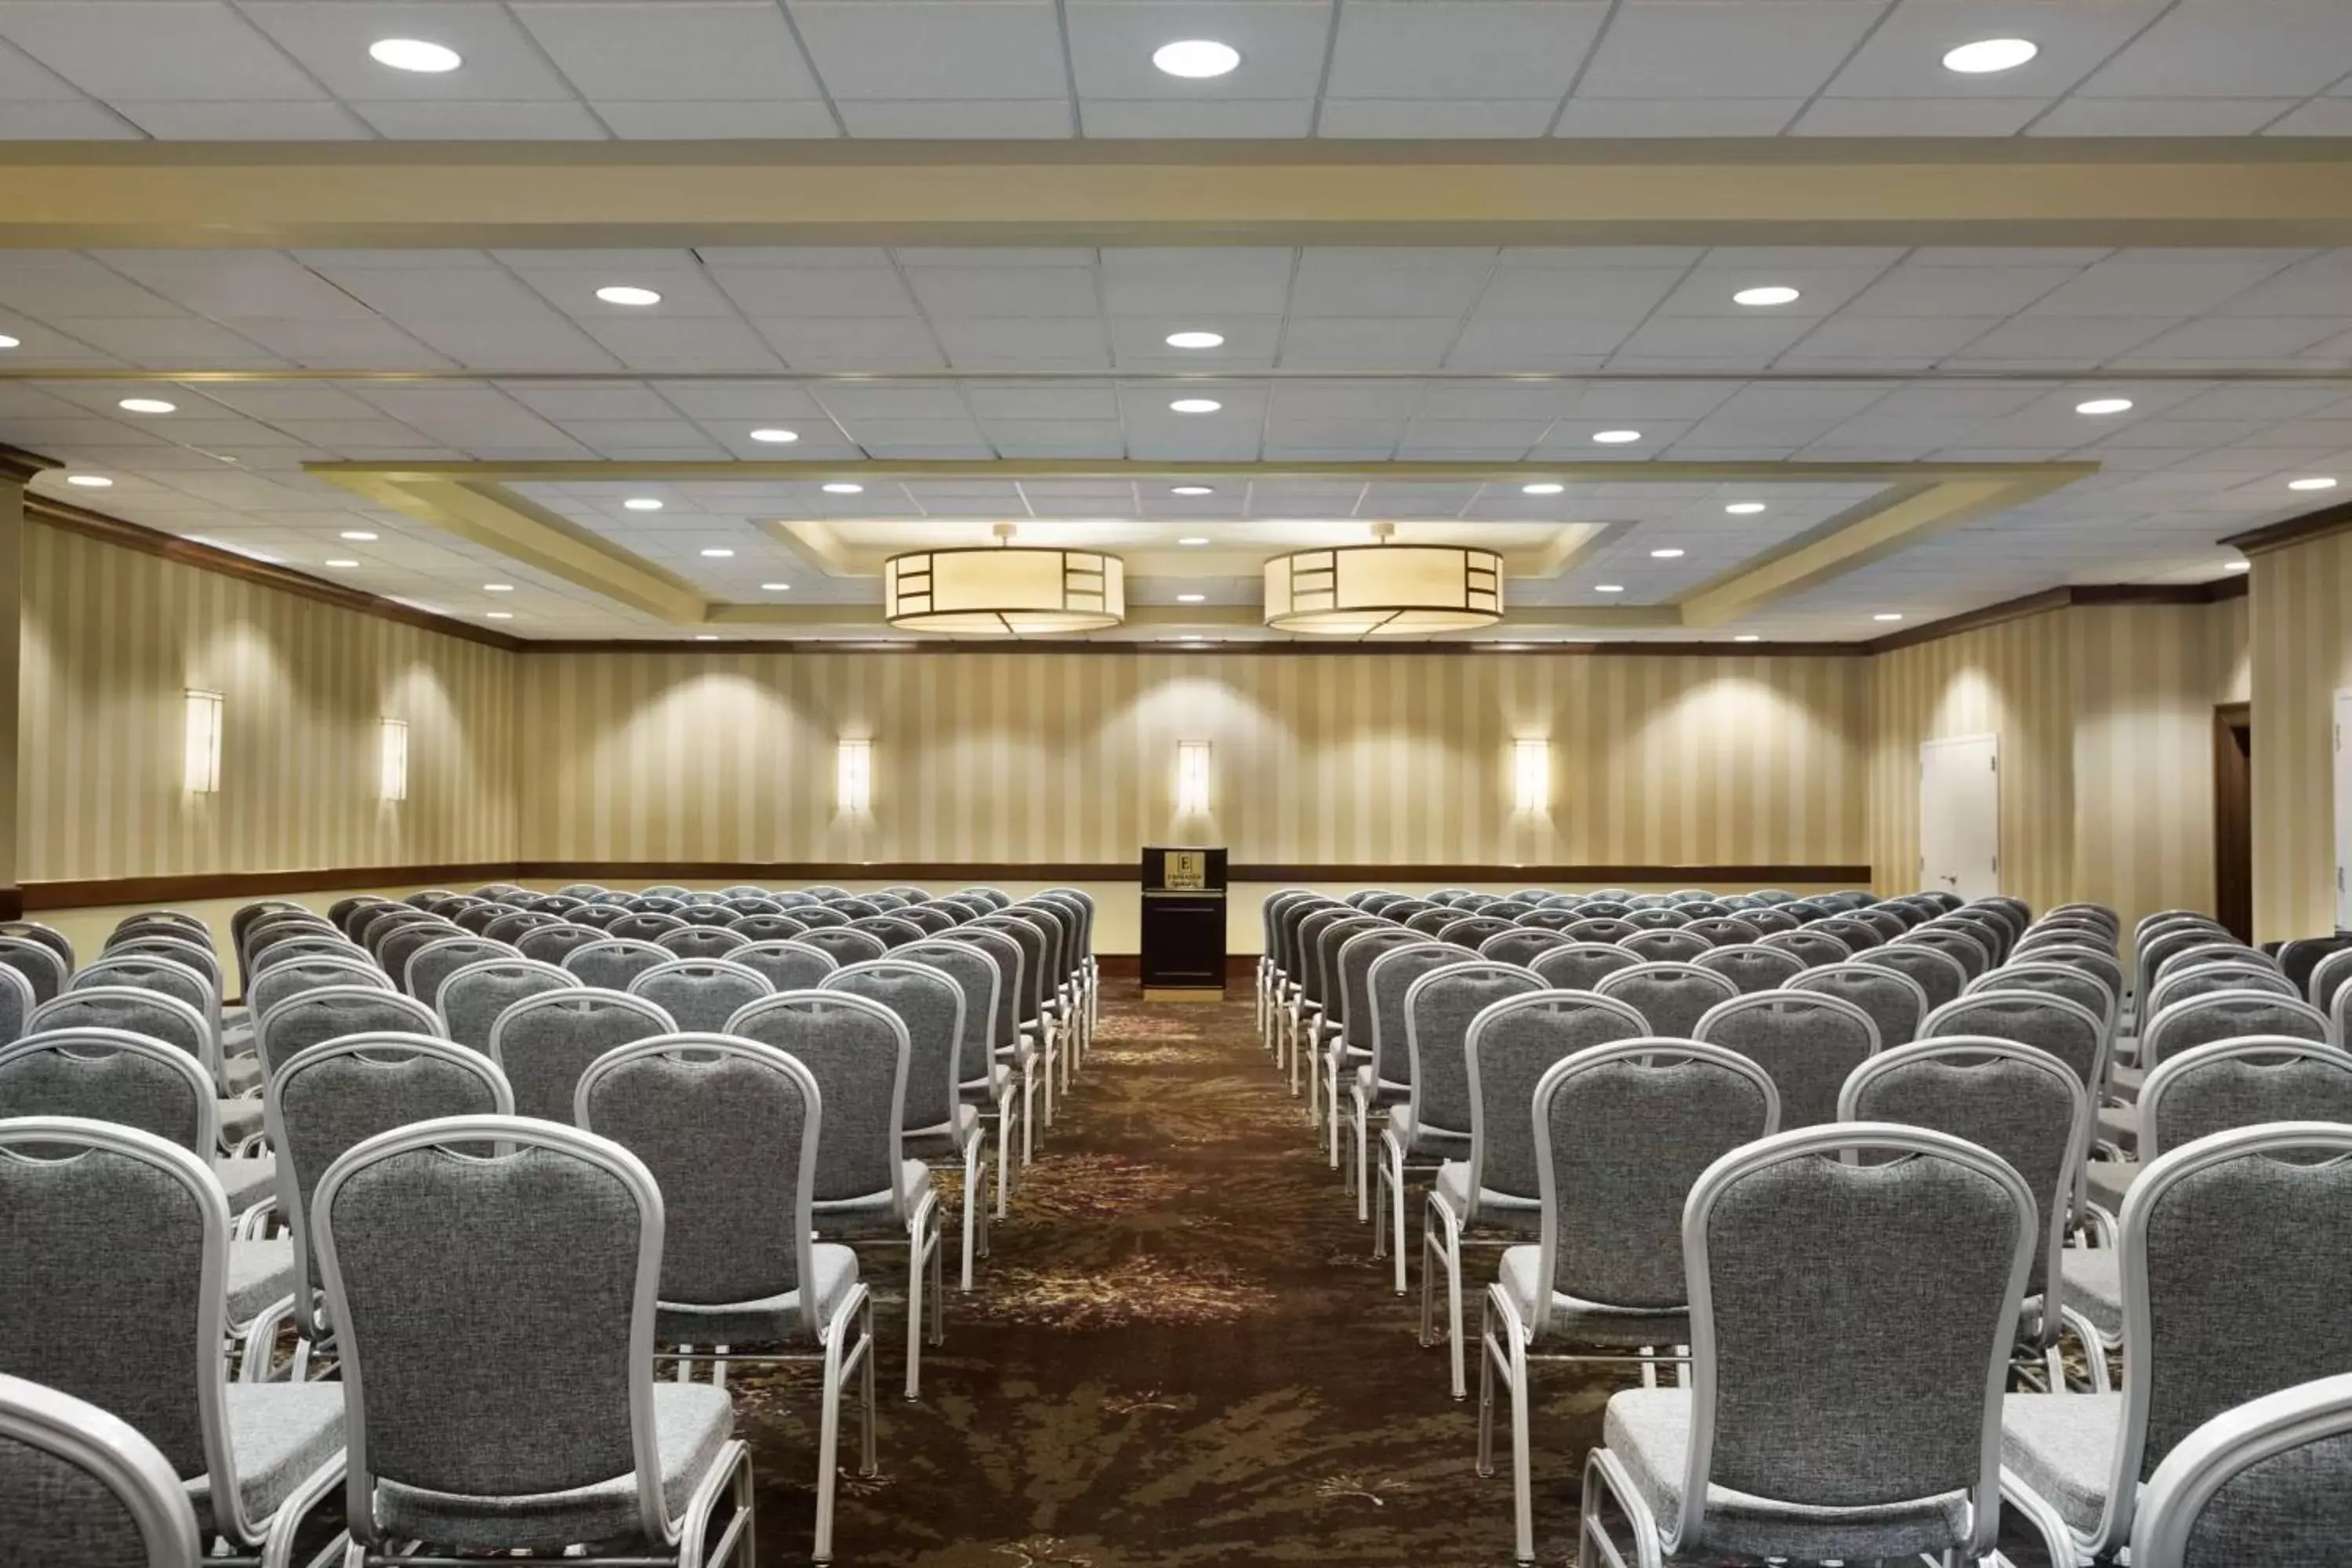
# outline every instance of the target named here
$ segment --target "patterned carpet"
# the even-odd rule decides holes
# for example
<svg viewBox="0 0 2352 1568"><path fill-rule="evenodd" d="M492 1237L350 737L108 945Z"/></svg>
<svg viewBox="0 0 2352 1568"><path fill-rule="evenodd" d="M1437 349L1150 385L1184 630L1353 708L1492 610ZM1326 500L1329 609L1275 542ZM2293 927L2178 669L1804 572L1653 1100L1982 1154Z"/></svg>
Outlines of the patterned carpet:
<svg viewBox="0 0 2352 1568"><path fill-rule="evenodd" d="M840 1562L941 1568L1110 1568L1287 1562L1462 1568L1510 1562L1509 1479L1474 1475L1475 1398L1449 1398L1444 1352L1415 1344L1415 1303L1394 1297L1340 1186L1257 1042L1247 994L1222 1005L1134 1004L1107 986L1101 1032L1083 1079L994 1240L971 1296L950 1295L946 1345L926 1353L923 1402L898 1400L905 1319L895 1298L877 1310L883 1352L879 1479L845 1475L835 1541ZM796 1371L754 1383L740 1401L760 1477L762 1562L804 1561L813 1510L813 1396ZM1544 1562L1559 1563L1573 1551L1577 1484L1615 1374L1558 1365L1538 1371L1536 1523ZM1491 1272L1491 1254L1471 1254L1472 1278ZM878 1252L866 1272L890 1278L892 1260Z"/></svg>

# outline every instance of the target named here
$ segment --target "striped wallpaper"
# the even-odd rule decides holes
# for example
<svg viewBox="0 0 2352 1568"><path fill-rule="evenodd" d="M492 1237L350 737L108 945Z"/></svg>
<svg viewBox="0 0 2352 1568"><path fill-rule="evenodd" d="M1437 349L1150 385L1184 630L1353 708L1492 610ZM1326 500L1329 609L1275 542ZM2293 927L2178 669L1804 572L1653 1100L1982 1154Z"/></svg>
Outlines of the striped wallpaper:
<svg viewBox="0 0 2352 1568"><path fill-rule="evenodd" d="M2278 940L2334 930L2333 694L2352 686L2352 533L2338 533L2255 555L2251 599L2252 700L2255 705L2252 772L2255 921L2258 940Z"/></svg>
<svg viewBox="0 0 2352 1568"><path fill-rule="evenodd" d="M1121 656L1092 658L1015 653L938 657L651 651L523 659L519 742L528 759L520 844L526 860L1126 861L1146 841L1223 842L1237 861L1339 864L1857 863L1864 858L1864 661L1834 658ZM861 820L835 813L833 757L843 736L874 742L874 809ZM1518 815L1511 795L1511 742L1548 737L1553 787L1549 811ZM1173 797L1177 741L1212 742L1213 798L1207 817L1179 819Z"/></svg>
<svg viewBox="0 0 2352 1568"><path fill-rule="evenodd" d="M514 845L513 657L500 650L346 610L39 524L24 529L19 878L27 882L240 870L429 864L511 858ZM192 795L183 788L184 691L192 687L223 693L226 725L220 792ZM408 798L396 805L379 800L379 721L389 716L409 724Z"/></svg>

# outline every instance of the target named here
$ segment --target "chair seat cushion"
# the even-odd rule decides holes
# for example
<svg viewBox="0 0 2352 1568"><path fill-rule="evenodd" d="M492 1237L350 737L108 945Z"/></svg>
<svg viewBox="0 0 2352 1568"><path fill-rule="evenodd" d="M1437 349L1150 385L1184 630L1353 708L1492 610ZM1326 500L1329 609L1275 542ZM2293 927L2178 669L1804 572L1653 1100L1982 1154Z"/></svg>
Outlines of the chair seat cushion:
<svg viewBox="0 0 2352 1568"><path fill-rule="evenodd" d="M1416 1129L1412 1126L1407 1104L1398 1104L1389 1109L1387 1134L1403 1147L1408 1159L1465 1159L1469 1152L1470 1134L1465 1131L1457 1132L1423 1125Z"/></svg>
<svg viewBox="0 0 2352 1568"><path fill-rule="evenodd" d="M992 1065L986 1078L967 1080L960 1086L960 1091L965 1101L995 1105L1013 1082L1013 1068L1003 1060Z"/></svg>
<svg viewBox="0 0 2352 1568"><path fill-rule="evenodd" d="M221 1138L225 1145L232 1147L264 1130L265 1102L258 1097L223 1098L217 1101Z"/></svg>
<svg viewBox="0 0 2352 1568"><path fill-rule="evenodd" d="M1831 1506L1776 1501L1711 1486L1706 1501L1701 1540L1677 1542L1678 1553L1704 1551L1803 1560L1890 1558L1940 1552L1967 1542L1971 1500L1964 1491L1864 1506ZM1692 1395L1685 1389L1624 1390L1611 1396L1604 1419L1603 1445L1618 1458L1662 1526L1671 1531L1679 1515L1690 1440Z"/></svg>
<svg viewBox="0 0 2352 1568"><path fill-rule="evenodd" d="M223 1078L231 1094L241 1095L261 1084L263 1074L258 1057L249 1053L225 1055L222 1065Z"/></svg>
<svg viewBox="0 0 2352 1568"><path fill-rule="evenodd" d="M2113 1247L2067 1248L2061 1253L2061 1272L2066 1304L2084 1315L2110 1346L2122 1341L2124 1324L2119 1251Z"/></svg>
<svg viewBox="0 0 2352 1568"><path fill-rule="evenodd" d="M1478 1195L1475 1224L1520 1234L1534 1234L1541 1223L1541 1202L1483 1189ZM1432 1198L1450 1213L1458 1224L1470 1216L1470 1172L1467 1161L1449 1161L1441 1165L1432 1188Z"/></svg>
<svg viewBox="0 0 2352 1568"><path fill-rule="evenodd" d="M2135 1067L2116 1067L2110 1075L2110 1087L2117 1099L2126 1103L2137 1103L2146 1078L2146 1071Z"/></svg>
<svg viewBox="0 0 2352 1568"><path fill-rule="evenodd" d="M2092 1202L2105 1209L2111 1215L2119 1215L2126 1193L2143 1167L2138 1162L2094 1161L2084 1166L2087 1194Z"/></svg>
<svg viewBox="0 0 2352 1568"><path fill-rule="evenodd" d="M2001 1405L2001 1463L2081 1534L2095 1532L2104 1512L2124 1415L2124 1394L2009 1394Z"/></svg>
<svg viewBox="0 0 2352 1568"><path fill-rule="evenodd" d="M557 1493L494 1497L458 1496L404 1486L393 1480L379 1479L376 1512L380 1530L391 1536L417 1538L434 1546L476 1552L529 1549L550 1551L575 1543L634 1542L640 1534L636 1478L626 1474L596 1484ZM731 1436L733 1411L727 1389L704 1384L656 1383L652 1389L665 1508L673 1518L680 1514Z"/></svg>
<svg viewBox="0 0 2352 1568"><path fill-rule="evenodd" d="M980 1114L977 1106L969 1103L957 1106L948 1122L935 1128L907 1131L902 1136L902 1148L907 1154L927 1160L958 1158L980 1128Z"/></svg>
<svg viewBox="0 0 2352 1568"><path fill-rule="evenodd" d="M896 1193L877 1193L856 1198L814 1204L815 1227L820 1235L831 1238L901 1237L917 1205L931 1192L931 1172L921 1160L901 1159Z"/></svg>
<svg viewBox="0 0 2352 1568"><path fill-rule="evenodd" d="M272 1384L226 1384L225 1412L242 1507L248 1521L258 1522L272 1515L300 1483L341 1451L344 1445L344 1402L341 1383ZM210 1477L201 1477L186 1483L188 1493L208 1528L218 1528L209 1516Z"/></svg>
<svg viewBox="0 0 2352 1568"><path fill-rule="evenodd" d="M1530 1331L1532 1342L1564 1342L1628 1348L1686 1345L1692 1336L1686 1311L1618 1307L1585 1300L1553 1289L1540 1331L1535 1329L1543 1311L1540 1247L1518 1246L1507 1248L1500 1261L1497 1284Z"/></svg>
<svg viewBox="0 0 2352 1568"><path fill-rule="evenodd" d="M270 1156L239 1158L217 1158L213 1161L213 1169L226 1192L229 1208L233 1215L276 1196L276 1160Z"/></svg>
<svg viewBox="0 0 2352 1568"><path fill-rule="evenodd" d="M802 1309L802 1292L793 1291L752 1301L708 1305L657 1302L656 1337L658 1344L756 1346L812 1342ZM812 1247L812 1273L814 1281L817 1321L822 1324L857 1282L859 1267L853 1248L838 1244L818 1242Z"/></svg>
<svg viewBox="0 0 2352 1568"><path fill-rule="evenodd" d="M1355 1070L1355 1093L1370 1106L1383 1107L1398 1104L1410 1093L1410 1085L1400 1081L1381 1079L1376 1082L1372 1064L1366 1062Z"/></svg>
<svg viewBox="0 0 2352 1568"><path fill-rule="evenodd" d="M294 1258L290 1238L230 1241L226 1282L227 1313L231 1324L247 1324L274 1302L290 1295L294 1289Z"/></svg>
<svg viewBox="0 0 2352 1568"><path fill-rule="evenodd" d="M2098 1138L2127 1152L2136 1149L2139 1117L2138 1107L2134 1106L2103 1106L2098 1110L2096 1134Z"/></svg>

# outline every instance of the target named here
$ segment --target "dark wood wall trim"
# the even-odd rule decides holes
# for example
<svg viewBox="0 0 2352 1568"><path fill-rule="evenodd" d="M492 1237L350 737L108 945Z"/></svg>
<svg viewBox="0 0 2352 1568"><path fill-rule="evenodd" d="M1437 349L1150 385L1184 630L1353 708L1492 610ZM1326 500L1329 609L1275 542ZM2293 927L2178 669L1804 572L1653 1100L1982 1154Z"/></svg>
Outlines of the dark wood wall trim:
<svg viewBox="0 0 2352 1568"><path fill-rule="evenodd" d="M2352 530L2352 501L2344 501L2295 518L2224 538L2221 542L2238 548L2242 552L2251 555L2285 547Z"/></svg>
<svg viewBox="0 0 2352 1568"><path fill-rule="evenodd" d="M2050 589L1954 616L1855 645L1855 652L1871 656L1885 654L2034 616L2076 607L2209 605L2246 596L2249 588L2244 574L2192 584L2084 584Z"/></svg>
<svg viewBox="0 0 2352 1568"><path fill-rule="evenodd" d="M25 909L47 910L119 905L160 905L205 900L254 898L350 889L445 885L463 889L509 878L516 868L509 862L398 867L331 868L264 871L201 873L113 879L26 882L21 889Z"/></svg>
<svg viewBox="0 0 2352 1568"><path fill-rule="evenodd" d="M947 638L915 640L727 638L720 646L681 646L673 638L538 640L523 644L523 652L582 655L689 655L706 658L747 653L775 655L845 653L915 656L962 653L1070 655L1115 658L1155 655L1307 658L1377 654L1385 657L1499 657L1853 658L1868 651L1864 643L1780 642L1734 644L1727 636L1716 640L1628 641L1553 643L1503 640L1376 643L1356 640L1188 642L1172 637L1137 641Z"/></svg>

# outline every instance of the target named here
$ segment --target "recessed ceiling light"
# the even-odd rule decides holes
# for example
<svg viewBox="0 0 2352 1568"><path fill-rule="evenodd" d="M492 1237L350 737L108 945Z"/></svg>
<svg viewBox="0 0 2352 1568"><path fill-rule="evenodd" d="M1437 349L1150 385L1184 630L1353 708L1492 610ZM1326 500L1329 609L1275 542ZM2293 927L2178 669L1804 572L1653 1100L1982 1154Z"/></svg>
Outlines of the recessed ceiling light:
<svg viewBox="0 0 2352 1568"><path fill-rule="evenodd" d="M1755 643L1760 641L1760 637L1757 634L1740 634L1734 637L1734 641L1739 643Z"/></svg>
<svg viewBox="0 0 2352 1568"><path fill-rule="evenodd" d="M1563 493L1565 486L1558 482L1540 481L1525 484L1521 487L1523 494L1533 496L1549 496Z"/></svg>
<svg viewBox="0 0 2352 1568"><path fill-rule="evenodd" d="M507 620L514 618L513 612L493 610L485 612L485 618L501 620Z"/></svg>
<svg viewBox="0 0 2352 1568"><path fill-rule="evenodd" d="M830 482L823 485L822 489L826 493L839 495L852 495L863 493L864 488L861 484L851 482Z"/></svg>
<svg viewBox="0 0 2352 1568"><path fill-rule="evenodd" d="M664 502L657 498L643 497L627 498L623 503L625 510L648 512L663 510Z"/></svg>
<svg viewBox="0 0 2352 1568"><path fill-rule="evenodd" d="M0 350L12 349L21 346L21 340L12 335L0 333Z"/></svg>
<svg viewBox="0 0 2352 1568"><path fill-rule="evenodd" d="M595 298L610 304L635 307L646 307L658 303L662 297L657 291L638 286L615 285L598 288L595 291Z"/></svg>
<svg viewBox="0 0 2352 1568"><path fill-rule="evenodd" d="M1733 296L1734 302L1746 307L1771 307L1793 302L1801 297L1800 290L1792 287L1783 286L1761 286L1737 290Z"/></svg>
<svg viewBox="0 0 2352 1568"><path fill-rule="evenodd" d="M387 38L375 41L369 47L369 55L379 63L394 68L418 73L437 74L452 71L460 66L462 58L456 51L439 44L424 40L403 38Z"/></svg>
<svg viewBox="0 0 2352 1568"><path fill-rule="evenodd" d="M2315 491L2334 489L2337 484L2337 479L2332 477L2312 477L2289 481L2287 488L2297 491Z"/></svg>
<svg viewBox="0 0 2352 1568"><path fill-rule="evenodd" d="M1172 412L1186 415L1200 415L1212 414L1220 410L1223 405L1218 401L1203 398L1184 398L1172 401L1169 406Z"/></svg>
<svg viewBox="0 0 2352 1568"><path fill-rule="evenodd" d="M164 400L143 397L132 397L121 400L118 406L125 411L138 414L163 415L175 412L176 405Z"/></svg>
<svg viewBox="0 0 2352 1568"><path fill-rule="evenodd" d="M1195 604L1204 602L1205 595L1199 593L1189 593L1177 595L1178 602L1185 604Z"/></svg>
<svg viewBox="0 0 2352 1568"><path fill-rule="evenodd" d="M761 583L761 587L762 591L772 592L782 592L791 590L792 584L780 582Z"/></svg>
<svg viewBox="0 0 2352 1568"><path fill-rule="evenodd" d="M509 584L499 583L483 584L483 591L487 593L501 594L513 592L513 585Z"/></svg>
<svg viewBox="0 0 2352 1568"><path fill-rule="evenodd" d="M1594 592L1605 594L1622 594L1625 590L1623 585L1612 584L1595 584Z"/></svg>
<svg viewBox="0 0 2352 1568"><path fill-rule="evenodd" d="M372 542L376 541L380 535L373 531L360 530L352 530L340 532L339 537L346 541L360 542Z"/></svg>
<svg viewBox="0 0 2352 1568"><path fill-rule="evenodd" d="M1904 614L1897 612L1884 612L1874 615L1874 620L1881 622L1898 622L1904 619Z"/></svg>
<svg viewBox="0 0 2352 1568"><path fill-rule="evenodd" d="M1177 496L1196 497L1214 494L1213 488L1206 485L1180 485L1171 487L1171 493Z"/></svg>
<svg viewBox="0 0 2352 1568"><path fill-rule="evenodd" d="M1208 545L1211 542L1206 536L1185 536L1181 538L1176 542L1181 546L1194 547Z"/></svg>
<svg viewBox="0 0 2352 1568"><path fill-rule="evenodd" d="M1165 342L1169 346L1180 349L1203 350L1222 346L1225 342L1223 335L1218 332L1207 331L1180 331L1167 335Z"/></svg>
<svg viewBox="0 0 2352 1568"><path fill-rule="evenodd" d="M111 478L90 474L68 475L66 482L70 485L85 488L97 489L110 488L115 482Z"/></svg>
<svg viewBox="0 0 2352 1568"><path fill-rule="evenodd" d="M2240 560L2225 563L2224 569L2229 572L2235 573L2242 573L2250 571L2252 563L2250 561Z"/></svg>
<svg viewBox="0 0 2352 1568"><path fill-rule="evenodd" d="M697 634L694 639L699 642L713 642L719 640L717 634Z"/></svg>
<svg viewBox="0 0 2352 1568"><path fill-rule="evenodd" d="M358 568L360 562L354 559L343 558L326 559L322 564L330 568L341 569Z"/></svg>
<svg viewBox="0 0 2352 1568"><path fill-rule="evenodd" d="M735 552L730 548L713 547L701 550L699 553L706 558L719 559L731 558Z"/></svg>
<svg viewBox="0 0 2352 1568"><path fill-rule="evenodd" d="M2075 412L2087 416L2103 416L2117 414L2130 410L2134 405L2131 399L2119 397L2106 397L2085 401L2075 405Z"/></svg>
<svg viewBox="0 0 2352 1568"><path fill-rule="evenodd" d="M2005 71L2025 64L2038 55L2038 46L2023 38L1990 38L1965 44L1948 51L1941 59L1948 69L1963 74L1987 74Z"/></svg>
<svg viewBox="0 0 2352 1568"><path fill-rule="evenodd" d="M1165 74L1191 79L1212 79L1228 74L1237 68L1241 56L1233 47L1215 40L1195 39L1171 42L1156 49L1151 57L1154 66Z"/></svg>
<svg viewBox="0 0 2352 1568"><path fill-rule="evenodd" d="M1650 553L1653 558L1664 560L1681 559L1686 552L1681 548L1669 547L1652 550Z"/></svg>
<svg viewBox="0 0 2352 1568"><path fill-rule="evenodd" d="M795 442L799 439L798 432L790 429L776 427L764 427L750 431L750 438L755 441L771 444L781 444Z"/></svg>
<svg viewBox="0 0 2352 1568"><path fill-rule="evenodd" d="M1727 504L1725 509L1726 512L1732 515L1752 515L1760 513L1767 510L1766 504L1759 501L1741 501Z"/></svg>
<svg viewBox="0 0 2352 1568"><path fill-rule="evenodd" d="M1591 439L1597 443L1615 445L1632 443L1641 439L1641 431L1628 429L1614 429L1595 433Z"/></svg>

